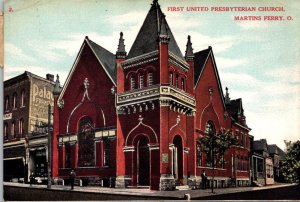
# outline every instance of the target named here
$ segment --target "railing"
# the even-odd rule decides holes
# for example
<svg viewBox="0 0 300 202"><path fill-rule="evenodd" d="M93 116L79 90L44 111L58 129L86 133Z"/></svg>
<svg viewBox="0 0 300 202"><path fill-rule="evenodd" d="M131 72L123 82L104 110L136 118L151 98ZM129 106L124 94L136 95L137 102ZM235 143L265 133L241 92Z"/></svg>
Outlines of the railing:
<svg viewBox="0 0 300 202"><path fill-rule="evenodd" d="M157 98L171 100L180 102L181 104L194 108L196 103L195 98L189 94L184 91L177 88L173 86L167 85L154 85L152 86L140 89L133 90L118 94L117 99L117 104L119 105L123 105L129 103L136 103L140 101L145 101L153 99L159 99Z"/></svg>

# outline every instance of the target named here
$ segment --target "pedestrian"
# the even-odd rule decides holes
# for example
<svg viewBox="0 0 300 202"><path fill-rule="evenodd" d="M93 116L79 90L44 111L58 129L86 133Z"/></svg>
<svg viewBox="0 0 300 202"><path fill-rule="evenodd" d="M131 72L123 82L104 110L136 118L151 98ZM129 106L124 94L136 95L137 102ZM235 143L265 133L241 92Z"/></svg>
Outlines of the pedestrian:
<svg viewBox="0 0 300 202"><path fill-rule="evenodd" d="M206 189L207 177L205 171L204 169L201 175L202 183L202 189Z"/></svg>
<svg viewBox="0 0 300 202"><path fill-rule="evenodd" d="M70 173L69 179L70 179L71 186L71 190L75 189L74 188L74 184L76 176L76 174L74 170L72 169Z"/></svg>
<svg viewBox="0 0 300 202"><path fill-rule="evenodd" d="M34 185L34 179L35 181L34 176L34 172L31 172L31 175L29 177L30 182L30 186L32 186L33 183Z"/></svg>

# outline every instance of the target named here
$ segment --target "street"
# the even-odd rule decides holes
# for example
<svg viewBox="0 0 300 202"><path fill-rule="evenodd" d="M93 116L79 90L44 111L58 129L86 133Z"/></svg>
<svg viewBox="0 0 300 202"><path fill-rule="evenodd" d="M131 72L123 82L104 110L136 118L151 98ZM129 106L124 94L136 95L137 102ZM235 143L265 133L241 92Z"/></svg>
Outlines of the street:
<svg viewBox="0 0 300 202"><path fill-rule="evenodd" d="M46 185L35 185L31 186L27 184L13 183L8 183L4 182L4 199L12 201L62 201L66 200L70 201L81 200L85 201L90 200L139 200L184 200L186 194L190 195L191 200L300 200L300 186L298 185L285 184L262 187L248 187L226 188L215 189L215 193L213 195L209 189L203 190L187 190L165 191L152 191L148 189L137 188L121 189L98 187L75 187L74 191L71 191L69 186L52 185L51 189L47 189Z"/></svg>

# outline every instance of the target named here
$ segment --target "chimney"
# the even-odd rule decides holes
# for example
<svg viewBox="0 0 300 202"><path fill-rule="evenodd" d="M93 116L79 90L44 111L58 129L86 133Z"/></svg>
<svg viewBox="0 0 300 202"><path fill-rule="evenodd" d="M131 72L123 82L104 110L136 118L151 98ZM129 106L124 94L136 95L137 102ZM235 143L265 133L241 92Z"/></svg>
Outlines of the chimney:
<svg viewBox="0 0 300 202"><path fill-rule="evenodd" d="M46 79L50 81L53 81L54 83L54 75L52 74L48 74L50 73L46 74Z"/></svg>

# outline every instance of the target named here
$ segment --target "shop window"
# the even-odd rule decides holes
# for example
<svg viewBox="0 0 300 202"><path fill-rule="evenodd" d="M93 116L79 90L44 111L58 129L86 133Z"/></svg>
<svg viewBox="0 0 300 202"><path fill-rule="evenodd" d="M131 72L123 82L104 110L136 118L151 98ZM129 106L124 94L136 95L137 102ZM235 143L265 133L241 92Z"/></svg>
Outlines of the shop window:
<svg viewBox="0 0 300 202"><path fill-rule="evenodd" d="M17 107L17 95L15 92L13 95L13 109L16 109Z"/></svg>
<svg viewBox="0 0 300 202"><path fill-rule="evenodd" d="M139 76L139 87L140 89L144 87L144 76L145 75L141 74Z"/></svg>
<svg viewBox="0 0 300 202"><path fill-rule="evenodd" d="M153 84L153 74L154 73L150 72L148 74L148 86L152 86Z"/></svg>
<svg viewBox="0 0 300 202"><path fill-rule="evenodd" d="M131 76L130 79L130 90L136 89L135 88L135 80L133 76Z"/></svg>
<svg viewBox="0 0 300 202"><path fill-rule="evenodd" d="M94 142L95 134L93 126L93 122L91 118L89 117L85 117L80 120L79 125L78 142L79 146L78 151L78 166L81 167L87 167L94 166L95 164L95 154Z"/></svg>

